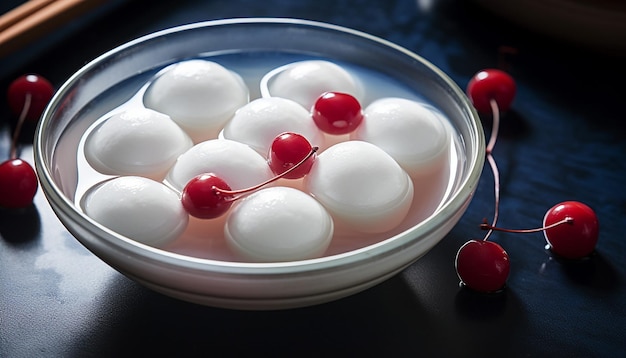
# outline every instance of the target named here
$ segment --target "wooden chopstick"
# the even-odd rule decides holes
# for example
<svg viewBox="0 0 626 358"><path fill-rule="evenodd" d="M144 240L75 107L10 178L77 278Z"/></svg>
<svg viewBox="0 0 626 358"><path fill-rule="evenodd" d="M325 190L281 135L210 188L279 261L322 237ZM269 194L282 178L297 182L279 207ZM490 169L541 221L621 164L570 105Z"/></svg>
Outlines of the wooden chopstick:
<svg viewBox="0 0 626 358"><path fill-rule="evenodd" d="M1 32L23 20L34 13L53 2L55 0L31 0L24 3L20 6L11 10L0 17L0 32Z"/></svg>
<svg viewBox="0 0 626 358"><path fill-rule="evenodd" d="M17 50L34 40L48 33L57 27L66 23L78 17L99 4L106 0L30 0L1 16L0 17L0 58Z"/></svg>

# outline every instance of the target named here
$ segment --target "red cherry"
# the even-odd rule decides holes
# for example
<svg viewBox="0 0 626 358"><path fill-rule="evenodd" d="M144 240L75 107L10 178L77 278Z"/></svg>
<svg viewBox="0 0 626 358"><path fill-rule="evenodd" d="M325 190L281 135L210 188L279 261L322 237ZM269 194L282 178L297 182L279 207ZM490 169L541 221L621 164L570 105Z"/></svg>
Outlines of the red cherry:
<svg viewBox="0 0 626 358"><path fill-rule="evenodd" d="M303 136L299 134L290 132L286 132L281 134L274 139L270 147L268 163L274 174L278 175L282 174L290 168L296 165L308 156L310 157L296 169L283 176L284 178L291 179L297 179L303 177L310 172L315 159L315 155L309 156L312 147L308 140Z"/></svg>
<svg viewBox="0 0 626 358"><path fill-rule="evenodd" d="M36 174L31 165L21 159L17 158L8 160L0 164L0 207L9 208L23 208L31 205L38 188L38 182Z"/></svg>
<svg viewBox="0 0 626 358"><path fill-rule="evenodd" d="M28 74L19 77L10 84L7 94L9 107L16 115L20 115L26 103L26 97L29 93L31 97L29 108L25 118L30 121L37 121L40 117L52 97L54 93L54 89L51 83L43 77L36 74Z"/></svg>
<svg viewBox="0 0 626 358"><path fill-rule="evenodd" d="M493 98L498 106L500 111L505 111L509 109L516 93L516 84L513 78L504 71L496 69L486 69L475 74L469 82L467 88L467 93L477 111L481 113L492 113L490 102Z"/></svg>
<svg viewBox="0 0 626 358"><path fill-rule="evenodd" d="M224 214L229 209L232 204L233 195L226 194L216 189L231 190L230 186L223 180L217 176L211 173L197 175L189 181L184 188L181 199L182 205L189 214L195 217L206 219L216 218Z"/></svg>
<svg viewBox="0 0 626 358"><path fill-rule="evenodd" d="M502 289L508 277L510 269L510 264L509 257L505 250L498 244L494 242L483 240L470 240L463 245L457 252L455 263L457 274L465 286L471 289L481 292L494 292Z"/></svg>
<svg viewBox="0 0 626 358"><path fill-rule="evenodd" d="M544 235L549 245L552 252L559 256L570 259L577 259L585 257L591 254L594 250L598 240L599 232L599 223L595 212L587 205L577 201L566 201L556 205L549 209L544 217L543 223L544 227L548 226L568 218L574 219L567 223L548 228L544 231Z"/></svg>
<svg viewBox="0 0 626 358"><path fill-rule="evenodd" d="M312 110L312 118L320 130L329 134L337 135L350 133L359 126L363 119L363 115L361 106L359 102L356 98L349 94L337 92L326 92L319 97L314 104Z"/></svg>

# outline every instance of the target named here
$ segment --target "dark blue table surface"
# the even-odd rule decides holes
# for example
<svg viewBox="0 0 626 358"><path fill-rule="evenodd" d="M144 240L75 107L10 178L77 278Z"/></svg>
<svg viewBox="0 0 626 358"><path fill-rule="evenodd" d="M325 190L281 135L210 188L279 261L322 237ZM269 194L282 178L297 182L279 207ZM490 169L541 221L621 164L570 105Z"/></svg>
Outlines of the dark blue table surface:
<svg viewBox="0 0 626 358"><path fill-rule="evenodd" d="M495 154L502 174L501 226L521 228L539 226L546 210L561 200L579 200L595 208L602 228L595 255L579 263L558 260L546 249L542 234L519 235L499 234L492 236L511 256L511 272L505 292L497 295L481 295L459 288L453 262L457 250L469 238L483 236L477 225L493 213L493 187L491 173L486 169L472 204L458 225L427 255L390 280L358 294L319 306L281 311L236 311L206 307L179 301L148 290L108 267L71 237L52 212L41 191L37 195L33 209L23 212L0 210L0 357L220 356L296 356L475 357L626 357L626 242L625 237L626 193L622 185L626 176L625 103L623 56L598 52L572 44L560 43L510 24L468 1L377 1L339 0L331 1L247 0L162 2L139 0L111 2L106 8L85 17L0 60L0 91L3 99L8 82L24 72L42 73L57 87L85 63L113 47L150 32L185 23L219 18L263 16L304 18L337 24L371 33L412 50L442 69L463 88L477 70L500 65L497 52L505 45L517 51L505 58L508 69L518 82L518 93L512 109L504 118ZM0 102L0 156L7 156L10 111ZM26 143L23 156L32 158L32 148ZM16 2L2 2L8 8Z"/></svg>

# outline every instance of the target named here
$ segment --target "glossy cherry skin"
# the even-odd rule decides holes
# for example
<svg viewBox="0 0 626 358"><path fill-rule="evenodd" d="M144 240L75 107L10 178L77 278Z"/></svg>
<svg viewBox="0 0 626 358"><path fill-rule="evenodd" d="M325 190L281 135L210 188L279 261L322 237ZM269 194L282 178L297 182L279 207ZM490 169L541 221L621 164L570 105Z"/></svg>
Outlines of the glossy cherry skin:
<svg viewBox="0 0 626 358"><path fill-rule="evenodd" d="M0 207L9 208L24 208L31 205L38 188L38 180L35 172L31 165L21 159L17 158L0 163Z"/></svg>
<svg viewBox="0 0 626 358"><path fill-rule="evenodd" d="M543 224L545 227L558 222L570 216L574 221L563 224L544 230L544 235L551 251L561 257L571 259L579 259L590 255L595 249L598 240L599 232L599 221L594 211L590 207L583 203L576 201L566 201L556 205L549 209L544 217Z"/></svg>
<svg viewBox="0 0 626 358"><path fill-rule="evenodd" d="M467 94L477 111L481 113L493 113L490 104L491 99L495 99L500 111L506 111L510 108L516 93L516 84L513 78L507 73L501 70L495 69L486 69L475 74L469 82L467 88Z"/></svg>
<svg viewBox="0 0 626 358"><path fill-rule="evenodd" d="M504 286L510 271L510 264L509 257L505 250L498 244L494 242L482 240L471 240L467 242L458 250L455 263L457 274L465 286L476 291L483 292L495 292L501 290Z"/></svg>
<svg viewBox="0 0 626 358"><path fill-rule="evenodd" d="M195 217L203 219L209 219L216 218L224 214L231 207L233 196L229 194L222 193L215 188L226 190L231 190L230 186L223 180L214 174L208 173L199 175L191 179L186 185L183 190L181 198L182 205L189 214Z"/></svg>
<svg viewBox="0 0 626 358"><path fill-rule="evenodd" d="M268 156L268 164L275 175L281 175L290 168L296 165L309 155L312 149L310 142L303 136L299 134L290 132L279 134L272 142ZM308 159L297 168L285 175L284 178L291 179L297 179L303 177L310 172L315 159L315 155L311 155Z"/></svg>
<svg viewBox="0 0 626 358"><path fill-rule="evenodd" d="M338 92L327 92L318 97L311 111L312 117L319 129L326 133L336 135L347 134L353 131L359 126L363 119L362 107L357 99L350 94Z"/></svg>
<svg viewBox="0 0 626 358"><path fill-rule="evenodd" d="M37 122L55 92L51 83L43 77L36 74L28 74L19 77L10 84L7 92L7 96L9 107L15 115L20 115L24 107L27 93L31 95L31 100L29 109L26 115L26 120Z"/></svg>

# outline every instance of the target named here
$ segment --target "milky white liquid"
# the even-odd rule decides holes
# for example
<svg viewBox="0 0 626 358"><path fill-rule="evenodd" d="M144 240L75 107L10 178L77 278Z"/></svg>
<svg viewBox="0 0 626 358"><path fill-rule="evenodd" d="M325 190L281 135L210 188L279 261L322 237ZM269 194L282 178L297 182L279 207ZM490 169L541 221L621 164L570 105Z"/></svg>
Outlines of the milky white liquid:
<svg viewBox="0 0 626 358"><path fill-rule="evenodd" d="M130 106L142 106L141 100L143 92L154 72L142 74L128 80L105 92L77 116L61 137L53 159L53 167L59 184L66 195L74 202L80 211L80 201L87 190L94 185L112 177L100 174L91 168L86 161L83 153L84 139L91 129L114 113ZM465 155L452 126L441 113L435 110L449 128L451 135L449 161L441 163L434 171L423 178L414 181L414 200L407 216L400 225L389 231L377 234L362 234L335 220L335 235L325 255L331 255L358 249L387 239L408 229L433 214L446 199L455 183L457 170L464 160ZM226 261L241 261L229 249L224 239L223 228L227 215L211 220L202 220L191 217L189 225L180 238L162 249L190 256ZM237 73L245 80L250 92L250 101L261 97L260 82L265 74L278 67L297 61L319 59L298 55L279 53L253 53L213 56L207 59L216 62ZM376 99L384 97L399 97L428 103L424 98L397 80L366 69L338 62L360 82L364 89L362 104L363 108ZM277 184L301 188L302 180L280 179ZM330 143L346 139L334 136L328 139ZM163 178L152 178L158 180Z"/></svg>

